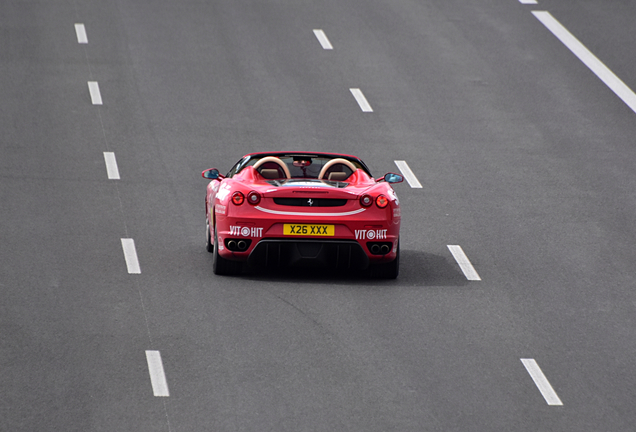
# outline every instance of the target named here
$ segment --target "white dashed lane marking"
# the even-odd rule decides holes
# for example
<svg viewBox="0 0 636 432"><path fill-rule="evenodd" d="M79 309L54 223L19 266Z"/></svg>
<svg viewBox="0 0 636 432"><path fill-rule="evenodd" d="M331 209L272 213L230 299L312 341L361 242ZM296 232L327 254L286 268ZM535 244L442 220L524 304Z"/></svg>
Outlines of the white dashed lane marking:
<svg viewBox="0 0 636 432"><path fill-rule="evenodd" d="M120 176L114 152L103 152L107 171L108 179L120 179Z"/></svg>
<svg viewBox="0 0 636 432"><path fill-rule="evenodd" d="M99 88L98 82L94 81L89 81L88 83L89 93L90 91L91 100L93 105L102 105L102 99L101 94Z"/></svg>
<svg viewBox="0 0 636 432"><path fill-rule="evenodd" d="M333 47L330 42L323 30L319 29L314 29L313 31L315 35L320 43L323 49L327 50L331 50L334 48Z"/></svg>
<svg viewBox="0 0 636 432"><path fill-rule="evenodd" d="M75 27L78 43L83 44L87 44L88 42L87 36L84 24L78 23L74 25L76 26Z"/></svg>
<svg viewBox="0 0 636 432"><path fill-rule="evenodd" d="M547 11L532 11L533 15L547 28L600 79L622 100L636 113L636 94L619 78L562 25Z"/></svg>
<svg viewBox="0 0 636 432"><path fill-rule="evenodd" d="M363 112L373 112L373 110L362 92L359 88L350 88L350 91L358 103L360 107Z"/></svg>
<svg viewBox="0 0 636 432"><path fill-rule="evenodd" d="M538 4L537 0L520 0L518 1L522 4Z"/></svg>
<svg viewBox="0 0 636 432"><path fill-rule="evenodd" d="M559 406L564 405L560 399L550 384L535 360L533 359L522 358L521 361L537 387L543 396L548 405Z"/></svg>
<svg viewBox="0 0 636 432"><path fill-rule="evenodd" d="M480 281L481 279L461 247L458 245L447 245L448 248L457 262L463 272L465 276L468 280L476 281Z"/></svg>
<svg viewBox="0 0 636 432"><path fill-rule="evenodd" d="M398 168L404 177L412 188L422 188L422 186L406 162L402 160L396 160L395 163Z"/></svg>
<svg viewBox="0 0 636 432"><path fill-rule="evenodd" d="M169 397L169 391L162 361L160 352L153 350L147 350L145 351L154 396L159 397Z"/></svg>
<svg viewBox="0 0 636 432"><path fill-rule="evenodd" d="M122 238L121 241L127 267L129 274L141 274L139 262L136 251L134 240L129 238Z"/></svg>

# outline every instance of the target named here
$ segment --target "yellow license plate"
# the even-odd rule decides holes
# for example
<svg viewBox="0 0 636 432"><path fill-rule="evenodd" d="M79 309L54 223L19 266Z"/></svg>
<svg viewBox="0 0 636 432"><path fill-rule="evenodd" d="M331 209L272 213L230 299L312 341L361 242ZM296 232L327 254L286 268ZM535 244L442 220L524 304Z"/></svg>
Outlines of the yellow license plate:
<svg viewBox="0 0 636 432"><path fill-rule="evenodd" d="M295 235L334 236L335 230L334 225L325 225L303 224L284 224L284 235Z"/></svg>

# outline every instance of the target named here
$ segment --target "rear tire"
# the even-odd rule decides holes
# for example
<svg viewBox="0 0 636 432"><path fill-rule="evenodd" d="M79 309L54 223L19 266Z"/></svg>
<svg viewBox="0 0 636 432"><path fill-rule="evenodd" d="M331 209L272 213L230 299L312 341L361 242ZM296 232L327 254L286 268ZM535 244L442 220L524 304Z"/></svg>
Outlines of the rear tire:
<svg viewBox="0 0 636 432"><path fill-rule="evenodd" d="M217 231L215 226L213 248L213 273L217 275L236 275L241 273L242 269L242 263L228 260L220 256L218 246L219 246L218 241Z"/></svg>
<svg viewBox="0 0 636 432"><path fill-rule="evenodd" d="M399 274L399 269L400 245L398 240L398 245L395 259L388 263L384 263L375 265L372 271L373 276L377 278L384 279L396 279Z"/></svg>

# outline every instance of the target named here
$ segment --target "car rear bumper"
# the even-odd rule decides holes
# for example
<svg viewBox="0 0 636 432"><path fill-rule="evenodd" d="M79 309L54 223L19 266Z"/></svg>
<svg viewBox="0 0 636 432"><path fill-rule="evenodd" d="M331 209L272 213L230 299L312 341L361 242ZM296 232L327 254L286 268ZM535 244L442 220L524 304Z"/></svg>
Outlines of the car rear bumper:
<svg viewBox="0 0 636 432"><path fill-rule="evenodd" d="M366 253L358 242L353 240L292 239L284 239L268 238L260 240L249 255L247 262L249 266L273 268L289 266L318 267L324 266L337 269L364 269L368 267L370 260Z"/></svg>
<svg viewBox="0 0 636 432"><path fill-rule="evenodd" d="M345 219L337 218L296 217L291 221L281 221L279 217L242 218L217 215L218 239L220 243L219 253L224 259L246 262L251 266L286 266L325 267L348 269L365 269L371 264L385 263L395 260L399 233L399 225L383 219L349 217ZM332 225L333 229L330 236L308 235L286 235L284 224Z"/></svg>

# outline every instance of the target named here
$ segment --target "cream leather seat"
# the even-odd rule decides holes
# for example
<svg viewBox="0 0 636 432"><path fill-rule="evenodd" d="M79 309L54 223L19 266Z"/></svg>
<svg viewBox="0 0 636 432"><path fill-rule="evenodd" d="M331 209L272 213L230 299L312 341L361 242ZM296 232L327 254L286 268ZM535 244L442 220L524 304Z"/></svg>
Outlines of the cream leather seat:
<svg viewBox="0 0 636 432"><path fill-rule="evenodd" d="M345 159L341 158L336 158L327 162L322 168L318 176L319 179L325 179L336 181L341 181L345 179L350 175L355 172L357 168L349 161ZM351 171L351 174L347 174L343 171L341 167L339 171L330 171L338 165L345 167ZM337 173L345 173L345 178L336 180L338 178L342 175L338 174L332 180L331 175Z"/></svg>
<svg viewBox="0 0 636 432"><path fill-rule="evenodd" d="M269 156L261 159L255 164L254 163L254 168L264 177L270 179L274 179L283 178L287 179L291 178L289 169L285 163L278 158L273 156ZM274 177L265 177L264 171L275 171L276 173ZM281 170L283 175L280 175L279 169ZM274 175L270 173L266 175Z"/></svg>

